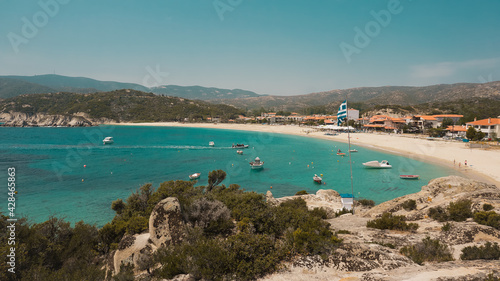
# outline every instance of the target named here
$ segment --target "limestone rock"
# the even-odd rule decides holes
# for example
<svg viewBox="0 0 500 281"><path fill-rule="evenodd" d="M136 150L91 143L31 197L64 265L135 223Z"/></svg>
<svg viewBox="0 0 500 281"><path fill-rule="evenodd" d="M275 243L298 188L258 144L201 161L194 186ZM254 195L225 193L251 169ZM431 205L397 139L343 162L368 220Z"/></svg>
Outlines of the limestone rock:
<svg viewBox="0 0 500 281"><path fill-rule="evenodd" d="M136 272L138 272L139 267L138 262L143 255L151 255L157 247L148 242L149 238L149 233L142 234L137 234L133 236L129 235L125 235L119 243L118 248L114 254L113 259L114 274L120 273L120 268L122 264L127 265L133 265Z"/></svg>
<svg viewBox="0 0 500 281"><path fill-rule="evenodd" d="M177 198L169 197L159 202L154 208L149 219L149 228L150 238L154 245L158 247L162 246L166 246L179 243L182 240L186 233L186 227L182 217L180 204Z"/></svg>

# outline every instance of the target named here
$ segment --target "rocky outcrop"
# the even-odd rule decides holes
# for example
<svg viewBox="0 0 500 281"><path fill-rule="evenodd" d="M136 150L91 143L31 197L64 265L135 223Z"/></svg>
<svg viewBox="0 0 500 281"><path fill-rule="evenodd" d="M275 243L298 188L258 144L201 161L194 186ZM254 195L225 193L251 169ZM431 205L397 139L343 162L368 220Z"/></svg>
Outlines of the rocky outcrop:
<svg viewBox="0 0 500 281"><path fill-rule="evenodd" d="M122 239L118 246L118 248L115 252L113 257L114 273L116 274L120 272L120 268L122 264L126 266L132 264L137 272L140 267L140 260L145 258L147 256L151 256L156 249L155 245L149 242L150 233L145 233L143 234L137 234L133 236L129 235L125 235Z"/></svg>
<svg viewBox="0 0 500 281"><path fill-rule="evenodd" d="M166 246L172 244L176 244L182 241L186 233L185 223L182 216L180 204L177 198L171 197L164 199L157 204L150 215L149 224L150 239L157 247Z"/></svg>
<svg viewBox="0 0 500 281"><path fill-rule="evenodd" d="M343 241L330 257L306 257L287 263L287 269L261 279L271 281L286 280L290 281L301 280L380 280L388 281L405 280L484 280L490 274L496 277L500 276L500 272L494 269L500 268L500 260L486 260L464 261L459 258L463 247L483 245L487 242L500 243L500 230L487 226L478 224L471 219L464 222L450 222L450 227L445 230L441 227L445 224L427 217L429 208L440 206L444 208L451 202L463 199L471 199L473 211L481 211L484 204L491 204L496 212L500 214L500 189L495 186L456 176L450 176L432 180L417 193L408 195L388 201L369 209L357 209L356 215L348 214L327 220L332 228ZM427 237L437 239L451 248L454 261L438 263L427 262L422 265L417 264L399 253L403 246L414 245ZM404 215L408 220L419 225L418 230L413 232L390 230L382 230L366 227L368 221L381 216L385 211L398 215ZM305 199L308 204L316 206L340 203L334 192L319 192L315 195L305 195L300 197ZM417 202L415 210L405 210L402 204L411 199ZM299 196L274 199L268 192L267 199L278 202Z"/></svg>
<svg viewBox="0 0 500 281"><path fill-rule="evenodd" d="M2 113L0 117L4 122L3 126L18 127L46 127L51 126L55 127L59 126L64 127L83 127L94 126L98 124L96 121L89 118L83 114L65 115L53 115L37 113L33 114L14 112L10 113Z"/></svg>
<svg viewBox="0 0 500 281"><path fill-rule="evenodd" d="M327 213L328 217L334 217L334 214L342 209L342 205L341 198L338 192L330 189L326 190L320 189L315 194L311 194L290 196L278 198L274 198L271 191L267 191L266 197L266 201L272 204L279 204L286 201L291 200L298 198L303 199L306 203L309 209L319 208L323 208Z"/></svg>
<svg viewBox="0 0 500 281"><path fill-rule="evenodd" d="M427 185L423 186L420 192L404 196L382 203L367 211L361 214L362 216L374 218L385 212L390 212L399 215L405 215L407 219L412 221L419 220L426 218L429 209L436 206L446 207L450 203L462 199L468 199L472 201L472 208L479 211L485 203L492 205L495 209L500 210L500 190L497 186L488 184L457 176L449 176L431 180ZM410 211L404 210L403 205L407 200L415 200L417 204L417 209Z"/></svg>
<svg viewBox="0 0 500 281"><path fill-rule="evenodd" d="M111 269L115 275L120 272L121 265L133 265L136 274L140 274L142 268L141 264L145 263L145 260L149 259L156 250L161 247L180 243L185 235L186 231L178 198L170 197L161 201L156 205L151 214L149 220L149 232L135 235L125 235L120 242L117 249L113 254L113 265Z"/></svg>

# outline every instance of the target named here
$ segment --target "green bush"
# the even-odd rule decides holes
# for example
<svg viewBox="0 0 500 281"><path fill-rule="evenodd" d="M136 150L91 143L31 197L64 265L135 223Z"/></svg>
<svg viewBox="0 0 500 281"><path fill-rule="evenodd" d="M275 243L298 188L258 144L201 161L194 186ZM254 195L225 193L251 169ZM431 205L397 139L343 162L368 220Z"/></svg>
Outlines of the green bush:
<svg viewBox="0 0 500 281"><path fill-rule="evenodd" d="M500 248L498 244L499 243L496 243L492 244L491 242L487 242L485 245L477 247L478 246L469 246L462 249L462 253L460 257L463 260L475 260L479 259L494 260L500 259Z"/></svg>
<svg viewBox="0 0 500 281"><path fill-rule="evenodd" d="M448 223L444 224L441 228L441 230L445 232L449 231L452 227L452 224L451 223Z"/></svg>
<svg viewBox="0 0 500 281"><path fill-rule="evenodd" d="M375 206L375 202L373 200L363 199L359 199L361 200L356 201L363 206L368 207L373 207Z"/></svg>
<svg viewBox="0 0 500 281"><path fill-rule="evenodd" d="M302 195L306 195L309 193L305 190L303 190L296 192L296 194L294 195L298 196Z"/></svg>
<svg viewBox="0 0 500 281"><path fill-rule="evenodd" d="M448 214L447 214L445 209L440 206L438 206L429 209L428 214L429 217L440 222L444 222L449 220Z"/></svg>
<svg viewBox="0 0 500 281"><path fill-rule="evenodd" d="M481 224L493 227L493 228L500 229L500 214L497 213L493 211L483 212L485 211L481 212L476 212L474 215L474 221L480 224Z"/></svg>
<svg viewBox="0 0 500 281"><path fill-rule="evenodd" d="M373 220L367 221L367 227L382 229L398 230L407 231L414 231L418 228L418 224L414 223L407 224L405 221L406 220L405 216L394 216L390 213L384 213L381 218Z"/></svg>
<svg viewBox="0 0 500 281"><path fill-rule="evenodd" d="M472 217L471 204L472 204L471 200L466 199L462 199L455 202L451 202L447 208L448 213L449 215L449 219L457 222L464 221L468 218Z"/></svg>
<svg viewBox="0 0 500 281"><path fill-rule="evenodd" d="M420 242L414 245L406 246L400 249L400 253L412 259L416 263L422 265L425 261L437 262L453 261L452 254L450 248L445 244L441 244L439 240L435 239L436 240L429 238L431 237L427 237Z"/></svg>
<svg viewBox="0 0 500 281"><path fill-rule="evenodd" d="M415 210L417 205L416 206L416 201L412 199L405 201L402 205L403 208L407 211Z"/></svg>
<svg viewBox="0 0 500 281"><path fill-rule="evenodd" d="M494 207L490 204L485 203L483 206L483 210L485 211L489 211L494 209Z"/></svg>
<svg viewBox="0 0 500 281"><path fill-rule="evenodd" d="M344 214L351 213L352 215L353 211L354 210L348 210L345 208L343 208L343 209L336 212L335 213L335 217L338 217Z"/></svg>
<svg viewBox="0 0 500 281"><path fill-rule="evenodd" d="M440 206L435 207L429 209L428 214L429 217L440 222L444 222L450 220L459 222L464 221L468 218L472 217L471 204L472 204L471 200L463 199L455 202L451 202L447 208L445 209Z"/></svg>

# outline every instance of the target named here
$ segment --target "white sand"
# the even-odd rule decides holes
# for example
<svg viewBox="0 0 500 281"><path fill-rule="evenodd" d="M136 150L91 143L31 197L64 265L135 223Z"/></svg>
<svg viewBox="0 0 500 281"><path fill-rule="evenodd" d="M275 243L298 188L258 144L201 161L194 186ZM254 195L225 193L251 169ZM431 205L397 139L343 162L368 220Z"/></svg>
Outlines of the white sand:
<svg viewBox="0 0 500 281"><path fill-rule="evenodd" d="M413 135L403 135L371 133L353 133L351 136L351 147L355 148L357 145L381 150L392 153L400 154L418 160L431 162L442 165L448 166L463 172L465 176L490 183L500 186L500 148L494 149L469 149L465 143L438 140L430 141L423 138L417 138ZM109 125L153 126L192 127L254 131L277 133L304 136L338 141L343 142L347 142L347 132L336 136L326 136L324 133L308 127L295 126L289 125L279 125L273 126L269 125L247 124L180 123L174 122L161 122L159 123L113 123ZM463 164L467 161L467 167Z"/></svg>

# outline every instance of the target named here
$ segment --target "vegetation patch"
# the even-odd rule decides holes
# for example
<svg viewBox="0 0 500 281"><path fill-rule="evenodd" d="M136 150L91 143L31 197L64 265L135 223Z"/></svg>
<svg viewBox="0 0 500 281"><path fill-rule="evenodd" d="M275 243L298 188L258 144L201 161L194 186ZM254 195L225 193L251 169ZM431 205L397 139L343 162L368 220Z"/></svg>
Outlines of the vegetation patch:
<svg viewBox="0 0 500 281"><path fill-rule="evenodd" d="M423 263L428 261L433 262L444 262L453 260L452 254L450 248L446 244L442 244L438 239L432 239L429 237L427 237L420 242L414 245L406 246L400 249L400 253L406 256L412 260L416 263L422 265Z"/></svg>
<svg viewBox="0 0 500 281"><path fill-rule="evenodd" d="M455 202L451 202L446 209L440 206L435 207L429 209L428 216L431 218L440 222L455 221L459 222L464 221L468 218L472 217L473 214L471 208L472 202L467 199L463 199Z"/></svg>
<svg viewBox="0 0 500 281"><path fill-rule="evenodd" d="M405 209L407 211L415 210L417 206L416 201L412 199L405 201L402 205L403 209Z"/></svg>
<svg viewBox="0 0 500 281"><path fill-rule="evenodd" d="M460 257L463 260L475 260L479 259L494 260L500 259L500 246L496 243L492 244L491 242L487 242L485 245L477 247L478 246L469 246L462 249L462 253Z"/></svg>
<svg viewBox="0 0 500 281"><path fill-rule="evenodd" d="M397 230L408 231L413 231L417 230L419 226L415 223L406 223L406 217L401 215L402 216L394 216L390 213L384 213L381 218L373 220L367 221L367 227L381 229Z"/></svg>
<svg viewBox="0 0 500 281"><path fill-rule="evenodd" d="M363 206L368 207L373 207L375 206L375 202L373 200L365 199L361 199L357 201L357 202Z"/></svg>
<svg viewBox="0 0 500 281"><path fill-rule="evenodd" d="M500 230L500 214L497 213L493 211L484 211L480 212L476 212L474 215L474 221L480 224L487 225Z"/></svg>

